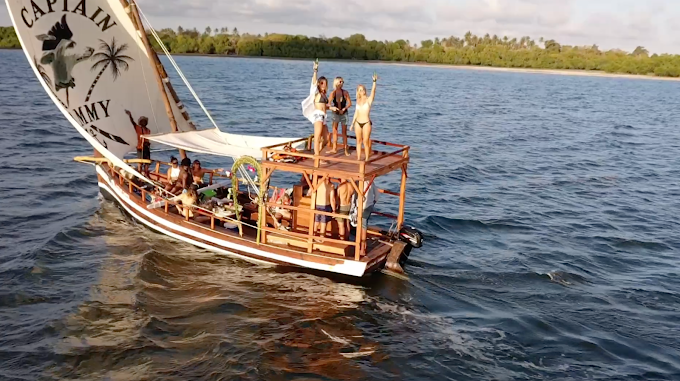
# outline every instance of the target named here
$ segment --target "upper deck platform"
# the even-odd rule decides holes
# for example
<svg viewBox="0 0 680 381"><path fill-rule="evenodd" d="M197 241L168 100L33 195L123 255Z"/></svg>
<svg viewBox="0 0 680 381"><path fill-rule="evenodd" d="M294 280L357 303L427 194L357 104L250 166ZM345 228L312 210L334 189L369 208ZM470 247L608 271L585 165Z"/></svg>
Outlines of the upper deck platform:
<svg viewBox="0 0 680 381"><path fill-rule="evenodd" d="M262 148L263 155L262 168L275 169L290 172L321 175L359 180L381 176L401 168L409 163L409 146L374 140L372 142L372 153L369 159L356 160L356 146L349 146L350 155L346 157L343 146L338 145L338 152L334 154L330 152L328 147L324 148L319 156L315 156L313 150L310 149L311 145L310 138L292 141L286 144L295 144L307 140L306 149L293 152L284 150L285 144ZM286 162L273 160L278 156L286 156L295 158L298 162ZM355 137L347 137L351 140Z"/></svg>

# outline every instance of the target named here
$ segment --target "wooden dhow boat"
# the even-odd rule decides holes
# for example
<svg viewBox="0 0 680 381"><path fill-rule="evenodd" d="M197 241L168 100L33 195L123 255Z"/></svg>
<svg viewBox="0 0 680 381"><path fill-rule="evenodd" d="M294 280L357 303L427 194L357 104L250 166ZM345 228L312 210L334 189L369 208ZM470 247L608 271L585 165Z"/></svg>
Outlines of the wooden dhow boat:
<svg viewBox="0 0 680 381"><path fill-rule="evenodd" d="M325 151L315 157L310 138L281 138L231 134L220 130L166 49L166 55L212 124L213 128L197 129L171 83L164 67L150 44L147 33L160 40L152 28L145 29L142 17L148 22L133 0L6 0L14 26L30 65L49 96L70 123L94 147L94 156L75 159L95 165L101 194L114 201L135 220L158 232L205 249L259 263L300 267L359 277L381 270L403 273L401 265L413 247L420 247L423 237L417 230L404 224L404 215L409 146L373 140L373 156L368 160L359 161ZM150 133L144 139L179 149L182 156L188 151L233 159L232 176L211 172L206 185L198 191L203 201L186 212L178 212L178 197L163 190L168 163L155 160L125 158L136 148L137 134L130 124L131 115L148 117ZM356 194L356 229L351 240L337 239L338 222L351 216L315 210L316 191L321 182L350 183ZM379 189L382 194L398 197L398 213L373 212L394 221L389 229L365 226L361 223L366 192L381 177L394 172L401 173L399 191ZM302 180L291 187L292 204L276 203L272 198L274 173L289 179L296 176ZM314 215L324 215L333 219L325 236L314 235ZM150 171L140 171L139 163L150 164Z"/></svg>

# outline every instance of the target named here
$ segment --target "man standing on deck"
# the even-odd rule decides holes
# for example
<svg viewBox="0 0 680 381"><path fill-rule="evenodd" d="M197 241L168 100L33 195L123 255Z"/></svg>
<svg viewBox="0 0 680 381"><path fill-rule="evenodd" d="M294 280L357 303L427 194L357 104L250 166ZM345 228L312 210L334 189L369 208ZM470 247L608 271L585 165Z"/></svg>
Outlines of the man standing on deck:
<svg viewBox="0 0 680 381"><path fill-rule="evenodd" d="M324 177L316 190L316 210L331 213L335 210L336 205L335 194L335 189L328 177ZM315 234L318 228L321 237L325 237L327 225L331 220L331 217L326 215L315 214L313 227Z"/></svg>
<svg viewBox="0 0 680 381"><path fill-rule="evenodd" d="M143 135L147 135L151 133L150 129L147 127L148 123L148 118L142 115L136 123L129 110L125 110L126 114L128 115L137 135L137 158L140 159L150 160L150 142L142 137ZM138 163L138 170L148 178L149 176L149 163Z"/></svg>
<svg viewBox="0 0 680 381"><path fill-rule="evenodd" d="M339 205L336 211L337 214L345 215L349 218L341 218L337 217L336 220L338 224L339 234L339 238L342 240L348 240L349 236L350 226L349 216L351 208L351 203L352 197L355 192L351 184L346 179L338 185L336 192L338 197Z"/></svg>

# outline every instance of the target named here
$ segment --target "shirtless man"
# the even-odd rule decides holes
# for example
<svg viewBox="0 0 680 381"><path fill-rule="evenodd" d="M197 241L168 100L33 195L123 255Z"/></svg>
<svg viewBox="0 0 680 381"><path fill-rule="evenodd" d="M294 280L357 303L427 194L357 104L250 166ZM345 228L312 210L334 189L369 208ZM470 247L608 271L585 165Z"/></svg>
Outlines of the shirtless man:
<svg viewBox="0 0 680 381"><path fill-rule="evenodd" d="M202 168L199 160L194 160L192 164L191 170L193 178L193 183L197 185L200 189L205 186L204 179L205 174L222 172L225 170L221 168L212 170ZM226 175L230 177L229 173Z"/></svg>
<svg viewBox="0 0 680 381"><path fill-rule="evenodd" d="M331 213L335 210L336 205L335 188L331 183L329 178L325 177L319 185L316 192L316 210ZM325 237L327 223L331 221L331 217L326 215L315 214L313 231L316 232L318 228L321 237Z"/></svg>
<svg viewBox="0 0 680 381"><path fill-rule="evenodd" d="M174 195L179 195L184 190L188 189L192 184L193 180L190 168L191 164L191 160L189 158L185 158L181 160L181 164L179 176L173 187L168 191Z"/></svg>
<svg viewBox="0 0 680 381"><path fill-rule="evenodd" d="M346 180L339 184L336 191L339 203L339 207L337 208L336 213L348 216L348 218L351 208L351 201L352 197L355 192L351 184ZM337 217L336 220L338 222L339 234L341 240L348 240L350 228L349 223L349 218L346 219Z"/></svg>
<svg viewBox="0 0 680 381"><path fill-rule="evenodd" d="M150 129L147 127L148 123L148 118L142 115L136 123L129 110L125 110L126 114L128 115L137 135L137 158L150 160L150 142L142 137L143 135L147 135L151 133ZM145 163L144 164L138 163L138 171L142 172L148 179L149 176L149 164Z"/></svg>

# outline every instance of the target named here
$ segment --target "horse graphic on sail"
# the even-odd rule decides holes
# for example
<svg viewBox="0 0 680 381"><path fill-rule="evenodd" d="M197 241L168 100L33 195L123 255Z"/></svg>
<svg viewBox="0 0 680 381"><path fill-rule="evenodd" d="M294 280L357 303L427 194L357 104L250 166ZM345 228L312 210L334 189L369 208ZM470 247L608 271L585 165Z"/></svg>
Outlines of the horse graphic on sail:
<svg viewBox="0 0 680 381"><path fill-rule="evenodd" d="M82 54L76 54L72 52L77 43L73 40L73 33L69 27L65 15L60 19L62 20L54 25L47 34L38 35L37 39L43 42L42 47L43 54L39 62L45 65L51 65L53 72L54 91L57 92L64 88L66 92L66 105L69 106L69 100L68 89L76 86L72 71L76 65L92 57L94 53L94 49L88 46Z"/></svg>

